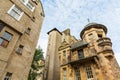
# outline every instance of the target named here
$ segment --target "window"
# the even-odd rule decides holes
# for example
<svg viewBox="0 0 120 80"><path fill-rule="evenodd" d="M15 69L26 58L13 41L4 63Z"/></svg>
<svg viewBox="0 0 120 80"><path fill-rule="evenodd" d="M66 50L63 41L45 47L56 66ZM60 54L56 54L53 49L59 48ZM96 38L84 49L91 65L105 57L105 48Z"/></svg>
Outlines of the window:
<svg viewBox="0 0 120 80"><path fill-rule="evenodd" d="M29 10L33 11L34 9L35 8L33 4L27 0L20 0Z"/></svg>
<svg viewBox="0 0 120 80"><path fill-rule="evenodd" d="M31 29L29 28L27 28L26 31L27 34L30 34Z"/></svg>
<svg viewBox="0 0 120 80"><path fill-rule="evenodd" d="M80 71L79 67L76 67L75 70L75 80L81 80L80 75Z"/></svg>
<svg viewBox="0 0 120 80"><path fill-rule="evenodd" d="M12 74L12 73L7 72L6 76L5 76L4 80L11 80Z"/></svg>
<svg viewBox="0 0 120 80"><path fill-rule="evenodd" d="M1 22L0 23L0 32L4 27L6 25Z"/></svg>
<svg viewBox="0 0 120 80"><path fill-rule="evenodd" d="M102 38L102 34L98 34L98 39Z"/></svg>
<svg viewBox="0 0 120 80"><path fill-rule="evenodd" d="M84 58L84 56L83 49L79 50L78 51L78 58L80 59Z"/></svg>
<svg viewBox="0 0 120 80"><path fill-rule="evenodd" d="M94 37L92 33L88 35L90 40L93 40Z"/></svg>
<svg viewBox="0 0 120 80"><path fill-rule="evenodd" d="M91 67L89 64L84 65L86 66L87 79L93 79L93 75Z"/></svg>
<svg viewBox="0 0 120 80"><path fill-rule="evenodd" d="M67 80L67 75L66 68L63 68L63 80Z"/></svg>
<svg viewBox="0 0 120 80"><path fill-rule="evenodd" d="M7 47L8 44L12 38L12 34L8 33L9 32L4 32L2 36L1 38L0 36L0 45L3 47Z"/></svg>
<svg viewBox="0 0 120 80"><path fill-rule="evenodd" d="M32 11L34 10L34 6L29 2L25 5Z"/></svg>
<svg viewBox="0 0 120 80"><path fill-rule="evenodd" d="M15 5L13 5L8 12L8 14L9 14L17 20L20 20L21 16L22 18L23 12L20 8Z"/></svg>
<svg viewBox="0 0 120 80"><path fill-rule="evenodd" d="M66 51L63 51L63 57L65 60L66 56Z"/></svg>
<svg viewBox="0 0 120 80"><path fill-rule="evenodd" d="M19 45L18 50L17 48L17 53L20 54L22 54L23 46L24 45Z"/></svg>

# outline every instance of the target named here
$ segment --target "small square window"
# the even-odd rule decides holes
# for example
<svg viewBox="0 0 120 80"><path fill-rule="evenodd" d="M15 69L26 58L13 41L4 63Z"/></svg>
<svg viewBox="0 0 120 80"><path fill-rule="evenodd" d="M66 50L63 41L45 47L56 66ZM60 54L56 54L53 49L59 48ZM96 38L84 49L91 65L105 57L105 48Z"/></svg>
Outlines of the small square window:
<svg viewBox="0 0 120 80"><path fill-rule="evenodd" d="M17 48L17 53L22 54L22 51L24 46L23 45L19 45L18 50Z"/></svg>
<svg viewBox="0 0 120 80"><path fill-rule="evenodd" d="M31 29L29 28L27 28L26 31L27 34L30 34Z"/></svg>
<svg viewBox="0 0 120 80"><path fill-rule="evenodd" d="M12 73L7 72L6 76L5 76L4 80L11 80L12 74Z"/></svg>

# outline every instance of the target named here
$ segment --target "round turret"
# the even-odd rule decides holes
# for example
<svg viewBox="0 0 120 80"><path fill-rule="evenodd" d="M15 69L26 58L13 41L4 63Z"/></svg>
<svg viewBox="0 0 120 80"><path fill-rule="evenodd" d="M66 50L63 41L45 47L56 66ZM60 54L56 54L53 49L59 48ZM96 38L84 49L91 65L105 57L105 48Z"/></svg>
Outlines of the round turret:
<svg viewBox="0 0 120 80"><path fill-rule="evenodd" d="M88 38L91 39L89 38L95 39L99 39L101 37L105 37L107 32L107 29L104 25L96 23L89 23L89 25L88 23L82 31L81 30L80 37L83 39L89 41Z"/></svg>

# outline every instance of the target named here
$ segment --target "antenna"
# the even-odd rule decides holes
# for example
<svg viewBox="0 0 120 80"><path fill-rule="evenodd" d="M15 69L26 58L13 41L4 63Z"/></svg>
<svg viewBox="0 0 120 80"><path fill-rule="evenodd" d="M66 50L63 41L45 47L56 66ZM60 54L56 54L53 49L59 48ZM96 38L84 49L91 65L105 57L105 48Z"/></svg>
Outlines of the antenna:
<svg viewBox="0 0 120 80"><path fill-rule="evenodd" d="M90 19L88 18L87 20L89 24L90 20Z"/></svg>

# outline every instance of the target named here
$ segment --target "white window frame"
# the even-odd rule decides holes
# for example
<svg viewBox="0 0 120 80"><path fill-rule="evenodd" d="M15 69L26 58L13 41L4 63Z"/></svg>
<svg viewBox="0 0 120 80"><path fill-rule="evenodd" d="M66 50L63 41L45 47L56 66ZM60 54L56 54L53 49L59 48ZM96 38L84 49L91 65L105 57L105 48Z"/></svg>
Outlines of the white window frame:
<svg viewBox="0 0 120 80"><path fill-rule="evenodd" d="M19 7L14 4L8 11L7 13L14 18L19 21L21 18L24 12L21 10L22 11L19 17L17 18L16 18L12 15L10 14L13 8L14 10L15 7L21 9Z"/></svg>
<svg viewBox="0 0 120 80"><path fill-rule="evenodd" d="M25 1L24 3L22 0L20 0L27 8L33 12L35 8L35 7L30 1L26 0ZM28 7L30 6L27 5L33 6L32 9Z"/></svg>

